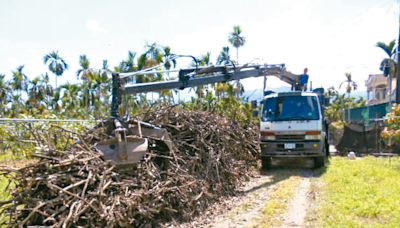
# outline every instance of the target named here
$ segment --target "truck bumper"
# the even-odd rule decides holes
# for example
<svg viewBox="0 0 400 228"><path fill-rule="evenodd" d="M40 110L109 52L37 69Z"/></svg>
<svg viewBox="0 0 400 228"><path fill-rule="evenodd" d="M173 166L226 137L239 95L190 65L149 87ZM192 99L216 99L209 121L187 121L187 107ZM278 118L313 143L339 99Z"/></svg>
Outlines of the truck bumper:
<svg viewBox="0 0 400 228"><path fill-rule="evenodd" d="M285 149L285 145L289 142L285 142L263 141L260 146L261 146L261 156L264 157L318 157L324 155L323 148L323 144L319 141L311 141L293 142L295 145L295 147L291 149Z"/></svg>

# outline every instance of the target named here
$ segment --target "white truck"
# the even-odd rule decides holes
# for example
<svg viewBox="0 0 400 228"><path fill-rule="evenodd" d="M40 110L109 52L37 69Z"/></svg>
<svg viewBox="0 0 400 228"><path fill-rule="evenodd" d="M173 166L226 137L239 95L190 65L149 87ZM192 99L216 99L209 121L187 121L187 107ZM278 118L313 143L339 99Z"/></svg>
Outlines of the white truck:
<svg viewBox="0 0 400 228"><path fill-rule="evenodd" d="M324 166L328 155L329 155L328 134L327 126L323 112L325 100L323 94L323 89L322 88L309 92L304 92L298 91L274 93L265 96L262 102L262 110L260 126L260 137L262 165L264 169L270 167L272 158L286 158L290 157L311 158L314 160L314 167L320 167Z"/></svg>

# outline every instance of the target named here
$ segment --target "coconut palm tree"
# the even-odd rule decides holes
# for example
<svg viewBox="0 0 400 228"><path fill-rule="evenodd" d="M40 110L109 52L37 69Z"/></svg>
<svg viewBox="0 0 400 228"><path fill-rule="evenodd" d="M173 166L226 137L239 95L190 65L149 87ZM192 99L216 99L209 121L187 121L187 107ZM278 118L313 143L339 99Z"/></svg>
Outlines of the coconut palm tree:
<svg viewBox="0 0 400 228"><path fill-rule="evenodd" d="M237 56L236 61L238 65L239 62L239 56L238 52L239 48L243 46L244 45L246 41L245 37L241 36L242 31L240 27L240 26L237 25L233 27L233 30L229 35L228 39L232 46L236 48L236 58Z"/></svg>
<svg viewBox="0 0 400 228"><path fill-rule="evenodd" d="M347 73L349 72L345 73L346 80L340 83L339 88L340 89L343 84L346 84L346 92L348 95L349 98L350 96L350 92L351 94L352 90L356 90L357 88L357 83L352 80L352 76L351 73Z"/></svg>
<svg viewBox="0 0 400 228"><path fill-rule="evenodd" d="M50 71L55 74L55 88L57 88L57 77L62 76L62 75L69 67L69 65L62 59L58 53L58 51L52 51L44 56L43 59L44 64L47 65Z"/></svg>

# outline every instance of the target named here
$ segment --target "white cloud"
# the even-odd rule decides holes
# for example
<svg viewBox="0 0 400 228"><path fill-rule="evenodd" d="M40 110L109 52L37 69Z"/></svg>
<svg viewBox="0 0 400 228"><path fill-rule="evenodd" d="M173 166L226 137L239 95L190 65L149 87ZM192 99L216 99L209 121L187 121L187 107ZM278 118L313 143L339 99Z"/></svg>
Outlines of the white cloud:
<svg viewBox="0 0 400 228"><path fill-rule="evenodd" d="M86 21L86 26L90 31L95 32L102 33L106 33L108 32L103 26L99 24L99 22L93 19L90 19Z"/></svg>

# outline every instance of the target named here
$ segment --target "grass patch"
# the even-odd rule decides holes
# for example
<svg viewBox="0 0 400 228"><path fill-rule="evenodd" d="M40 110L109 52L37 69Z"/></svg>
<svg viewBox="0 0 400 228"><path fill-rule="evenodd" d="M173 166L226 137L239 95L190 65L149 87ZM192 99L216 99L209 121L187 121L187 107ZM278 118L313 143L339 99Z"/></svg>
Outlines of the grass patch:
<svg viewBox="0 0 400 228"><path fill-rule="evenodd" d="M322 177L323 185L321 188L321 196L320 207L318 211L318 222L320 226L327 227L400 227L400 161L397 157L391 159L370 157L354 160L350 160L336 157L331 159L331 163Z"/></svg>
<svg viewBox="0 0 400 228"><path fill-rule="evenodd" d="M8 166L16 168L20 168L25 166L29 164L30 163L34 162L34 160L29 160L25 157L27 156L19 155L15 155L12 153L4 152L6 153L0 153L0 165L3 166ZM0 201L5 201L9 199L10 198L10 194L7 190L7 188L9 184L9 179L4 176L0 176ZM9 218L4 216L6 215L0 214L0 222L8 221L6 220Z"/></svg>

